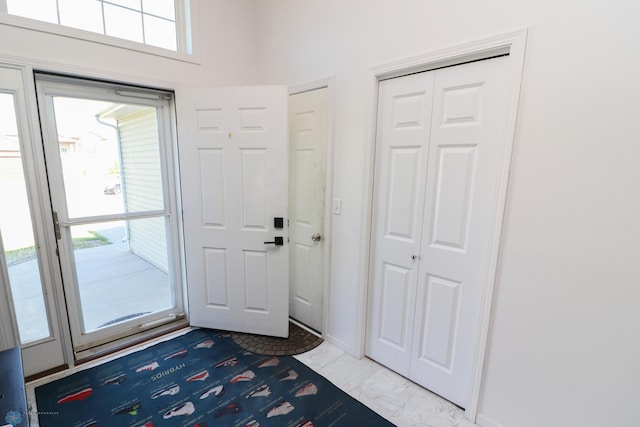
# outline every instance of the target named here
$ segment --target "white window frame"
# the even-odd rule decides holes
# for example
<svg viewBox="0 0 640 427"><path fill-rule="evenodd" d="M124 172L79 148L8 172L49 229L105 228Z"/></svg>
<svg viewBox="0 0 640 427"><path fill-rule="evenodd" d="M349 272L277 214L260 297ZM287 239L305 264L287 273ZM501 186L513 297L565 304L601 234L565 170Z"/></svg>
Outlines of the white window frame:
<svg viewBox="0 0 640 427"><path fill-rule="evenodd" d="M10 14L8 12L6 0L0 0L0 24L42 32L92 42L169 58L181 61L200 64L199 51L196 38L197 30L196 26L197 20L197 0L174 0L176 4L176 31L177 51L170 50L155 46L80 29Z"/></svg>

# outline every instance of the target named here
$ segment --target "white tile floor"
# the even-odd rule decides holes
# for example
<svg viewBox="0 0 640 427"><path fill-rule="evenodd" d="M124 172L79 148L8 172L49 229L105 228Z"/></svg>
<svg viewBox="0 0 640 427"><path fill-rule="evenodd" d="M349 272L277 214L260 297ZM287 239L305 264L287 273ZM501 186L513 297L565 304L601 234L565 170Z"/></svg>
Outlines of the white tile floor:
<svg viewBox="0 0 640 427"><path fill-rule="evenodd" d="M358 359L325 342L318 347L308 352L294 357L328 379L340 388L398 426L403 427L474 427L475 425L464 418L464 413L460 408L422 388L369 359ZM138 350L163 340L169 339L189 331L183 330L151 342L81 366L28 383L27 392L31 427L39 427L34 389L38 386Z"/></svg>
<svg viewBox="0 0 640 427"><path fill-rule="evenodd" d="M308 352L294 357L328 379L341 389L393 423L401 427L472 427L476 425L464 419L464 412L460 408L369 359L358 359L325 342L318 347Z"/></svg>

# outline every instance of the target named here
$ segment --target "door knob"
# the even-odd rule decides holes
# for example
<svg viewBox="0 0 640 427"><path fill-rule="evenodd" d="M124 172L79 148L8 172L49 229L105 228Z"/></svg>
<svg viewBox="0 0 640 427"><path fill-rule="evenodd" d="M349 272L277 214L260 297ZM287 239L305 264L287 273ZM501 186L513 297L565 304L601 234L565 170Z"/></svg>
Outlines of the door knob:
<svg viewBox="0 0 640 427"><path fill-rule="evenodd" d="M317 242L321 240L321 238L322 238L320 233L316 233L312 235L311 238L312 241Z"/></svg>

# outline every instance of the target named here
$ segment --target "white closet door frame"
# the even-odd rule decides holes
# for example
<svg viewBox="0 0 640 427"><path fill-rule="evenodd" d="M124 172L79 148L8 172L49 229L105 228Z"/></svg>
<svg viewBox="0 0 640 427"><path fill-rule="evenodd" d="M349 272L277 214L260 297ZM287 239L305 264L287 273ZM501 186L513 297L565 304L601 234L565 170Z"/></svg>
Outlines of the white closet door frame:
<svg viewBox="0 0 640 427"><path fill-rule="evenodd" d="M359 356L364 357L366 338L366 324L369 293L372 225L373 221L371 207L373 202L376 128L379 82L382 80L498 56L509 55L510 61L509 73L504 77L508 79L507 119L504 124L499 169L491 221L489 253L485 277L483 278L482 303L473 367L471 390L465 412L465 418L475 423L477 414L486 353L494 288L499 255L502 226L507 193L507 187L516 127L517 114L524 63L527 29L523 28L518 30L433 51L423 55L406 58L371 68L373 74L372 89L373 96L371 141L368 147L368 162L365 166L364 194L366 195L364 206L362 229L361 255L362 263L360 267L362 281L360 298L357 307L360 336L358 346Z"/></svg>

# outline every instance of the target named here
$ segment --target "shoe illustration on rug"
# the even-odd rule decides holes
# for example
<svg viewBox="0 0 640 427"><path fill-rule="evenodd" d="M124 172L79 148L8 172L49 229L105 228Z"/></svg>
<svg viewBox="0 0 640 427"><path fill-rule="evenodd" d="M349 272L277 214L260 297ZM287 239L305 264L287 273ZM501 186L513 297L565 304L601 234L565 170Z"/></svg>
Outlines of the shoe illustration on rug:
<svg viewBox="0 0 640 427"><path fill-rule="evenodd" d="M35 388L40 427L77 427L100 426L150 427L169 426L196 427L220 426L237 427L262 427L271 426L304 427L332 426L336 427L369 426L393 426L389 422L349 396L323 377L289 355L272 357L252 353L236 345L228 332L204 329L197 329L177 338L157 344L146 349Z"/></svg>

